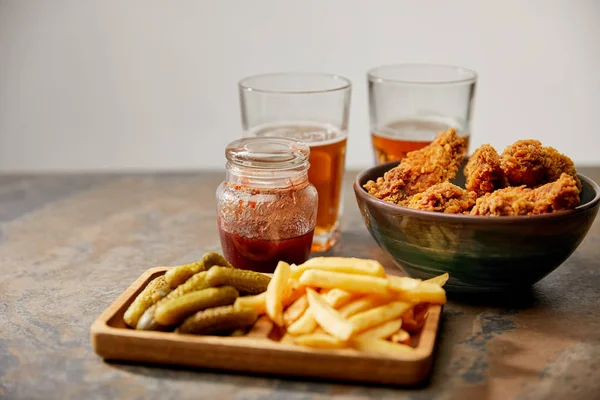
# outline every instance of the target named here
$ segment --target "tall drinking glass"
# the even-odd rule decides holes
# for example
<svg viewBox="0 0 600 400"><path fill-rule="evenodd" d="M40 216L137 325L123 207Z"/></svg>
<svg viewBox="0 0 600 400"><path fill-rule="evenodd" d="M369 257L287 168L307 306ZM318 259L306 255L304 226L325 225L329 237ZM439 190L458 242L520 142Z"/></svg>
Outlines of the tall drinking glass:
<svg viewBox="0 0 600 400"><path fill-rule="evenodd" d="M368 84L371 132L375 163L379 164L404 158L408 152L420 149L431 143L439 132L454 128L459 136L465 137L469 143L471 131L471 119L475 95L477 75L474 71L461 67L430 64L399 64L373 68L368 73Z"/></svg>
<svg viewBox="0 0 600 400"><path fill-rule="evenodd" d="M310 146L308 179L318 191L318 212L312 251L317 252L324 251L334 246L339 236L339 220L342 213L342 201L341 185L344 173L349 111L351 95L351 82L347 79L337 75L314 73L277 73L247 77L239 82L242 124L245 136L276 136L292 138L303 141Z"/></svg>

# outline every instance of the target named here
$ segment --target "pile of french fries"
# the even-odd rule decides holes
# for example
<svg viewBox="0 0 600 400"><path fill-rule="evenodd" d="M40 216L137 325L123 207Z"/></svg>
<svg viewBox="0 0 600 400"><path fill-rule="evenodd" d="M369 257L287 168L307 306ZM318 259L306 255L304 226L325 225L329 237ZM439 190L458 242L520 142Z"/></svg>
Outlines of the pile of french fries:
<svg viewBox="0 0 600 400"><path fill-rule="evenodd" d="M251 307L261 316L245 336L259 338L270 338L276 324L281 334L281 342L314 348L335 349L351 348L368 352L385 354L416 351L410 346L411 336L423 327L430 304L446 304L446 293L442 287L448 279L448 273L425 281L412 278L386 275L383 266L375 260L337 257L317 257L297 266L279 262L265 293L253 296L238 297L234 307Z"/></svg>

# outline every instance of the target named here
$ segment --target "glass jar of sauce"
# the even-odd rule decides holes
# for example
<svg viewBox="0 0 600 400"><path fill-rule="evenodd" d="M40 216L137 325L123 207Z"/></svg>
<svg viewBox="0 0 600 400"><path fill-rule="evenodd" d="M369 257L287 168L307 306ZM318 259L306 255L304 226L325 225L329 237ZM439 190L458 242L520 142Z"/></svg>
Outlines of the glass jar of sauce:
<svg viewBox="0 0 600 400"><path fill-rule="evenodd" d="M231 142L226 149L226 179L217 190L217 217L219 233L224 256L234 267L262 272L273 272L279 261L297 264L303 263L309 257L316 220L318 199L316 190L308 181L308 158L310 150L306 144L292 139L273 137L248 137Z"/></svg>

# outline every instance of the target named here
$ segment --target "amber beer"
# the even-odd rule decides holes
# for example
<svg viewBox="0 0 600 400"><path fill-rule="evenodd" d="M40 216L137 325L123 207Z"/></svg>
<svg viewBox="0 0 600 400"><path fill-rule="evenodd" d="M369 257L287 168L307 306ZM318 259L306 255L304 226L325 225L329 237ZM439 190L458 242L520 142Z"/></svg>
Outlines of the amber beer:
<svg viewBox="0 0 600 400"><path fill-rule="evenodd" d="M470 135L460 130L455 124L437 119L419 118L414 118L396 121L386 125L381 129L372 133L372 142L376 164L381 164L393 161L400 160L405 157L408 152L418 150L430 144L439 133L450 128L455 128L458 134L466 139L468 147Z"/></svg>
<svg viewBox="0 0 600 400"><path fill-rule="evenodd" d="M347 134L331 126L312 123L289 123L287 124L265 125L252 129L251 135L260 136L276 136L292 138L303 141L310 146L310 155L309 159L310 167L308 172L309 180L318 191L318 212L312 251L323 251L334 245L338 238L338 217L341 213L341 186L344 172ZM325 241L319 240L326 237Z"/></svg>

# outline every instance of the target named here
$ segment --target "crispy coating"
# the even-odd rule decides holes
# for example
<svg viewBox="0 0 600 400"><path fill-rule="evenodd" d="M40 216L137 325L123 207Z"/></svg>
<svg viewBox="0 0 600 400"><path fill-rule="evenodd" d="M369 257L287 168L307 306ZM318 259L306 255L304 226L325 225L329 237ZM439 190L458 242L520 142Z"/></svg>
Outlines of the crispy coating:
<svg viewBox="0 0 600 400"><path fill-rule="evenodd" d="M383 177L379 177L376 181L369 181L364 186L368 193L380 199L397 204L405 204L408 197L421 192L436 184L453 179L456 175L467 148L466 139L458 137L454 129L450 129L439 134L431 144L419 150L407 153L407 157L403 159L399 165L385 173Z"/></svg>
<svg viewBox="0 0 600 400"><path fill-rule="evenodd" d="M435 185L420 193L416 194L408 200L407 207L415 209L448 213L468 213L475 203L477 196L474 191L468 191L448 182L444 182Z"/></svg>
<svg viewBox="0 0 600 400"><path fill-rule="evenodd" d="M581 183L577 175L577 171L572 160L551 147L543 147L539 141L535 140L520 140L507 147L502 155L501 162L501 166L507 178L510 185L515 186L525 185L529 187L535 187L540 185L558 180L562 173L568 174L574 177L578 187L581 191Z"/></svg>
<svg viewBox="0 0 600 400"><path fill-rule="evenodd" d="M578 190L581 190L581 182L577 175L577 171L572 160L567 156L562 154L552 147L544 147L544 178L545 182L552 182L558 180L562 173L564 173L573 176L577 183Z"/></svg>
<svg viewBox="0 0 600 400"><path fill-rule="evenodd" d="M579 205L579 189L577 186L577 181L570 175L563 173L558 180L538 187L534 189L528 188L524 186L500 189L479 198L471 211L471 215L502 216L534 215L572 209Z"/></svg>
<svg viewBox="0 0 600 400"><path fill-rule="evenodd" d="M494 148L488 144L484 144L475 151L469 159L465 167L464 172L466 179L466 189L475 192L478 197L486 193L490 193L497 189L507 187L507 181L501 166L501 161L500 157Z"/></svg>
<svg viewBox="0 0 600 400"><path fill-rule="evenodd" d="M544 176L544 151L541 142L537 140L519 140L507 147L502 154L501 159L501 167L510 185L515 186L525 185L531 187L536 186L543 182Z"/></svg>

